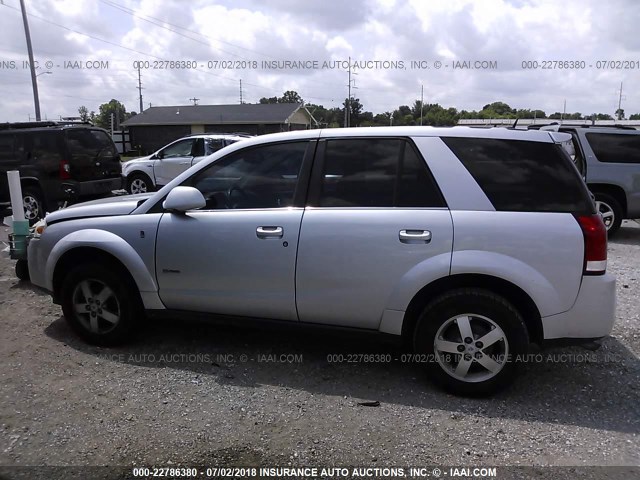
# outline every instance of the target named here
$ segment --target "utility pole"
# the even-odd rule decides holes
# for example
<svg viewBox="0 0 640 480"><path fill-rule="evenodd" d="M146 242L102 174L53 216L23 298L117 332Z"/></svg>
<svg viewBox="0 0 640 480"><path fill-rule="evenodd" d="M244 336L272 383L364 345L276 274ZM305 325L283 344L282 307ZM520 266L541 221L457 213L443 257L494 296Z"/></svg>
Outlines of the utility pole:
<svg viewBox="0 0 640 480"><path fill-rule="evenodd" d="M140 107L139 113L143 113L143 99L142 92L141 79L141 75L140 62L138 62L138 69L137 67L138 73L138 80L139 100L139 109Z"/></svg>
<svg viewBox="0 0 640 480"><path fill-rule="evenodd" d="M421 86L421 99L420 118L420 124L422 127L423 123L423 119L422 121L423 113L423 102L424 98L423 91L423 83Z"/></svg>
<svg viewBox="0 0 640 480"><path fill-rule="evenodd" d="M22 14L25 33L28 53L32 84L34 100L36 121L40 121L41 119L39 99L35 69L32 47L26 11L24 0L20 0Z"/></svg>
<svg viewBox="0 0 640 480"><path fill-rule="evenodd" d="M350 124L350 115L351 93L351 68L350 55L348 58L349 65L348 68L348 95L346 104L345 109L345 127L349 128Z"/></svg>
<svg viewBox="0 0 640 480"><path fill-rule="evenodd" d="M242 81L240 78L239 82L240 90L240 104L243 104L243 96L242 85Z"/></svg>
<svg viewBox="0 0 640 480"><path fill-rule="evenodd" d="M621 82L619 93L618 104L618 108L616 112L616 119L618 120L622 120L621 109L621 103L624 98L622 94L623 88L623 83Z"/></svg>
<svg viewBox="0 0 640 480"><path fill-rule="evenodd" d="M566 116L566 99L564 99L563 114L561 116L561 123L560 121L561 125L564 119L565 114Z"/></svg>
<svg viewBox="0 0 640 480"><path fill-rule="evenodd" d="M195 98L195 95L194 98L190 98L189 100L193 101L193 105L196 106L198 105L197 101L201 99L197 98Z"/></svg>

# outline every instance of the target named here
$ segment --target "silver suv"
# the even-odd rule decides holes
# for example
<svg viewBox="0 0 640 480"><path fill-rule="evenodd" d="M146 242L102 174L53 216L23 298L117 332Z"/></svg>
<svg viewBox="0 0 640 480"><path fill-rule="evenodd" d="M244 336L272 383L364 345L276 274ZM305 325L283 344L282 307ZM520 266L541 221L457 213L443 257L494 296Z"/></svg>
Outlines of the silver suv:
<svg viewBox="0 0 640 480"><path fill-rule="evenodd" d="M249 137L245 134L197 134L181 138L172 142L151 155L130 160L124 163L122 167L122 174L125 178L127 191L132 194L136 194L150 192L165 185L187 169L224 147Z"/></svg>
<svg viewBox="0 0 640 480"><path fill-rule="evenodd" d="M614 235L619 228L623 219L640 219L640 132L632 127L576 126L561 125L542 128L568 133L572 135L569 145L569 150L588 187L595 196L597 209L603 217L604 222L610 236Z"/></svg>
<svg viewBox="0 0 640 480"><path fill-rule="evenodd" d="M428 370L430 378L458 394L487 394L509 384L530 343L544 344L556 339L590 340L608 335L615 319L615 278L607 273L607 233L580 175L558 142L569 139L565 133L497 129L394 127L390 128L315 130L261 136L232 145L186 171L154 194L93 201L49 214L28 246L28 266L32 282L50 292L74 331L90 343L112 344L129 338L143 314L175 318L203 314L248 317L376 331L406 338Z"/></svg>

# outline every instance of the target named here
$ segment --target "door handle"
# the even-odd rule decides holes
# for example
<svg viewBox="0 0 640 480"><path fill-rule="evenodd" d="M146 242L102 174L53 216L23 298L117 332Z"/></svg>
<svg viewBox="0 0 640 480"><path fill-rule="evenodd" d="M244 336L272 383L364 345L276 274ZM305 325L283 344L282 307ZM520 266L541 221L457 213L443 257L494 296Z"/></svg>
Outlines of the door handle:
<svg viewBox="0 0 640 480"><path fill-rule="evenodd" d="M180 165L188 165L191 163L189 162L180 162Z"/></svg>
<svg viewBox="0 0 640 480"><path fill-rule="evenodd" d="M283 238L283 228L279 226L260 226L262 227L257 227L256 231L257 237L262 239L275 238Z"/></svg>
<svg viewBox="0 0 640 480"><path fill-rule="evenodd" d="M399 238L400 242L405 243L430 243L432 236L431 232L428 230L422 230L406 229L404 230L400 230L399 234Z"/></svg>

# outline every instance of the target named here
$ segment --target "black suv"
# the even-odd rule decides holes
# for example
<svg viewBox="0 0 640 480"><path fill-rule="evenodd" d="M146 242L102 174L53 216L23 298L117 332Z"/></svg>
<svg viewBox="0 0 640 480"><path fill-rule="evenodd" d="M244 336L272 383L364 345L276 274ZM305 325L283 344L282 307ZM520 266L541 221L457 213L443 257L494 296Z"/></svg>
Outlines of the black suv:
<svg viewBox="0 0 640 480"><path fill-rule="evenodd" d="M72 202L81 197L104 195L123 187L120 157L111 138L105 130L86 123L65 123L45 121L41 122L10 123L0 124L0 210L10 206L10 199L6 171L20 170L25 216L32 224L48 210L56 210L61 203L68 201Z"/></svg>

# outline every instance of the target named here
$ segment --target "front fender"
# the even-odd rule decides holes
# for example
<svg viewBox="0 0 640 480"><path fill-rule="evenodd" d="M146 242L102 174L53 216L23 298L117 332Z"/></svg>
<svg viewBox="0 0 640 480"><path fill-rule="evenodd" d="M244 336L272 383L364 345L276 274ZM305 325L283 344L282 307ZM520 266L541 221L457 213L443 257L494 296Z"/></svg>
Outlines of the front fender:
<svg viewBox="0 0 640 480"><path fill-rule="evenodd" d="M137 252L122 238L108 231L97 229L86 229L70 233L59 240L52 250L47 260L45 271L48 291L53 291L53 275L58 261L66 252L79 247L89 247L99 249L116 257L128 270L132 276L140 292L158 292L157 284Z"/></svg>
<svg viewBox="0 0 640 480"><path fill-rule="evenodd" d="M138 163L127 168L125 163L123 167L123 173L127 178L136 173L141 173L149 177L155 186L156 185L155 168L155 160L150 160Z"/></svg>

